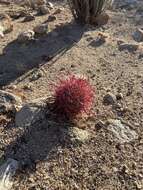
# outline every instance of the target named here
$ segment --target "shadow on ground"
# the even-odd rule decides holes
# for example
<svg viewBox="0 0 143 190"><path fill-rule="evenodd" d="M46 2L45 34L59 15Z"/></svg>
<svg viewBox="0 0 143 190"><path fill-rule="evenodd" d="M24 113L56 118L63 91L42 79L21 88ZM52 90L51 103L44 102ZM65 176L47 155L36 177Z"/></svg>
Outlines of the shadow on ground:
<svg viewBox="0 0 143 190"><path fill-rule="evenodd" d="M20 133L17 138L10 144L6 147L5 148L5 152L4 157L5 159L9 158L13 158L19 162L20 168L22 171L26 171L35 172L36 168L36 163L42 162L47 160L52 159L53 153L57 152L58 147L62 148L67 147L65 148L70 148L72 145L76 146L76 143L72 144L72 142L69 135L69 131L70 127L73 127L73 123L69 121L66 120L62 121L58 121L58 119L56 119L56 116L52 117L52 112L48 115L47 113L45 116L43 121L43 119L38 121L27 128L26 127L23 131L21 135Z"/></svg>
<svg viewBox="0 0 143 190"><path fill-rule="evenodd" d="M55 56L60 55L64 53L71 48L76 43L80 40L84 31L84 27L80 25L73 22L72 22L57 28L50 32L45 36L44 37L40 37L36 40L28 43L29 44L21 44L16 41L14 41L7 45L7 46L4 50L4 55L0 56L0 87L9 84L15 80L19 77L31 70L31 69L40 67L41 65L50 62ZM59 35L57 37L55 33Z"/></svg>

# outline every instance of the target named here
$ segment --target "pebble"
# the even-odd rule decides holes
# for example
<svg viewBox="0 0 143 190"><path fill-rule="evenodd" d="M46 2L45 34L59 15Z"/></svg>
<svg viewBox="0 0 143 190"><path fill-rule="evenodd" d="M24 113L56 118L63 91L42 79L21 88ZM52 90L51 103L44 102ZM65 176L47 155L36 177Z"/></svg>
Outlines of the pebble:
<svg viewBox="0 0 143 190"><path fill-rule="evenodd" d="M41 25L37 25L34 29L34 32L37 34L44 35L42 34L47 34L48 32L48 28L49 30L48 24L39 24Z"/></svg>
<svg viewBox="0 0 143 190"><path fill-rule="evenodd" d="M0 90L0 113L2 113L10 111L15 111L16 106L21 106L22 103L21 98L13 94L3 90Z"/></svg>
<svg viewBox="0 0 143 190"><path fill-rule="evenodd" d="M138 138L138 136L136 132L134 130L130 129L130 128L127 124L123 124L120 120L116 119L112 119L108 120L108 125L107 130L111 132L115 141L121 144L132 141Z"/></svg>
<svg viewBox="0 0 143 190"><path fill-rule="evenodd" d="M31 30L27 30L27 31L20 33L17 38L18 42L23 43L25 43L26 42L34 39L35 32Z"/></svg>
<svg viewBox="0 0 143 190"><path fill-rule="evenodd" d="M115 108L121 110L122 109L122 105L120 103L116 103L118 104L115 104Z"/></svg>
<svg viewBox="0 0 143 190"><path fill-rule="evenodd" d="M17 86L15 85L11 85L7 87L10 89L15 90L17 89Z"/></svg>
<svg viewBox="0 0 143 190"><path fill-rule="evenodd" d="M116 99L117 100L115 95L110 92L106 94L103 99L103 103L107 105L112 105L116 103Z"/></svg>
<svg viewBox="0 0 143 190"><path fill-rule="evenodd" d="M71 143L75 145L79 145L84 143L89 140L90 136L90 133L86 130L75 127L69 127L71 128L66 129L68 128L62 128L60 129L63 137L65 140L67 137L68 141L70 138Z"/></svg>
<svg viewBox="0 0 143 190"><path fill-rule="evenodd" d="M134 124L136 127L140 127L140 124L138 123L134 123Z"/></svg>
<svg viewBox="0 0 143 190"><path fill-rule="evenodd" d="M27 127L31 126L31 124L35 122L44 117L44 114L43 109L46 105L46 104L45 100L48 98L43 98L41 99L33 100L33 102L31 102L23 106L20 111L16 113L15 119L15 123L17 127Z"/></svg>
<svg viewBox="0 0 143 190"><path fill-rule="evenodd" d="M99 33L98 37L96 39L92 41L91 41L90 45L94 47L98 47L102 45L106 42L106 38L108 38L104 35Z"/></svg>
<svg viewBox="0 0 143 190"><path fill-rule="evenodd" d="M0 23L0 38L3 38L4 36L4 28Z"/></svg>
<svg viewBox="0 0 143 190"><path fill-rule="evenodd" d="M143 58L143 53L139 54L139 57L138 58L142 60Z"/></svg>
<svg viewBox="0 0 143 190"><path fill-rule="evenodd" d="M53 3L49 2L47 2L47 4L48 8L53 9L54 9L54 7Z"/></svg>
<svg viewBox="0 0 143 190"><path fill-rule="evenodd" d="M7 14L3 14L1 15L0 16L0 24L1 28L0 26L1 30L0 28L1 36L3 32L3 34L8 33L12 31L13 31L13 23L11 17Z"/></svg>
<svg viewBox="0 0 143 190"><path fill-rule="evenodd" d="M105 126L105 122L104 122L101 120L99 120L95 125L96 130L97 129L100 129L104 127Z"/></svg>
<svg viewBox="0 0 143 190"><path fill-rule="evenodd" d="M115 173L119 171L117 167L113 167L112 169L114 173L115 171Z"/></svg>
<svg viewBox="0 0 143 190"><path fill-rule="evenodd" d="M122 93L118 93L116 96L116 99L119 100L123 99L123 94Z"/></svg>
<svg viewBox="0 0 143 190"><path fill-rule="evenodd" d="M38 13L41 15L45 15L50 13L49 8L45 5L43 5L39 7Z"/></svg>
<svg viewBox="0 0 143 190"><path fill-rule="evenodd" d="M133 52L138 50L139 46L137 43L123 43L119 44L119 50L122 51L126 50L130 52Z"/></svg>
<svg viewBox="0 0 143 190"><path fill-rule="evenodd" d="M34 15L30 13L31 14L26 15L24 19L24 22L27 22L35 20L35 16Z"/></svg>
<svg viewBox="0 0 143 190"><path fill-rule="evenodd" d="M41 71L37 71L39 72L34 72L31 78L29 79L32 81L33 81L37 80L43 76L43 72Z"/></svg>
<svg viewBox="0 0 143 190"><path fill-rule="evenodd" d="M129 174L129 170L127 166L125 165L123 165L121 169L121 172L128 174Z"/></svg>
<svg viewBox="0 0 143 190"><path fill-rule="evenodd" d="M110 17L109 16L107 13L103 13L101 14L96 17L92 18L91 23L92 24L96 24L94 25L100 26L104 25L108 23Z"/></svg>
<svg viewBox="0 0 143 190"><path fill-rule="evenodd" d="M73 141L78 141L83 143L89 139L89 132L86 130L81 129L74 127L70 129L72 130L70 131L69 129L69 132L70 136Z"/></svg>
<svg viewBox="0 0 143 190"><path fill-rule="evenodd" d="M134 34L133 35L134 40L138 42L143 42L143 29L138 28Z"/></svg>
<svg viewBox="0 0 143 190"><path fill-rule="evenodd" d="M142 190L143 188L143 182L135 181L135 183L137 190Z"/></svg>
<svg viewBox="0 0 143 190"><path fill-rule="evenodd" d="M19 165L18 161L15 160L10 158L0 166L0 186L1 190L10 190L12 187L13 183L13 179L12 179L16 172L19 166Z"/></svg>
<svg viewBox="0 0 143 190"><path fill-rule="evenodd" d="M28 15L28 11L24 9L25 10L21 10L19 13L21 18L22 17L26 17Z"/></svg>
<svg viewBox="0 0 143 190"><path fill-rule="evenodd" d="M48 18L48 22L51 22L57 20L57 17L54 15L50 15Z"/></svg>
<svg viewBox="0 0 143 190"><path fill-rule="evenodd" d="M117 39L117 45L120 46L120 45L125 43L126 42L122 39Z"/></svg>
<svg viewBox="0 0 143 190"><path fill-rule="evenodd" d="M9 13L10 17L13 19L19 19L21 16L22 18L21 13L22 12L17 12L13 11Z"/></svg>

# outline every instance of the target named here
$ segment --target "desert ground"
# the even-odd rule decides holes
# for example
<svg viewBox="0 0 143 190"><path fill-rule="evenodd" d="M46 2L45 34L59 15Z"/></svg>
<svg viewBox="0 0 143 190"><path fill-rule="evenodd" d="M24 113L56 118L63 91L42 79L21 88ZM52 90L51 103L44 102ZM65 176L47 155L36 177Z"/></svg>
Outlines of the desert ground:
<svg viewBox="0 0 143 190"><path fill-rule="evenodd" d="M50 114L46 113L46 117L32 124L28 130L27 129L15 126L15 113L0 114L0 165L8 158L12 158L20 162L20 167L14 176L12 190L143 190L143 40L137 41L134 36L137 29L143 29L143 0L125 1L116 0L113 5L107 12L110 18L106 25L100 26L82 25L74 21L70 10L66 1L58 0L52 1L53 7L46 15L38 15L37 11L23 5L11 2L8 4L0 2L0 13L8 14L12 18L13 30L0 39L0 89L14 94L20 97L23 105L37 99L49 97L52 95L53 86L59 79L72 74L86 76L89 80L95 91L94 105L91 113L89 117L81 119L77 122L70 123L58 120ZM19 34L24 31L33 30L34 27L43 23L48 23L48 34L37 36L33 39L25 43L19 43L17 40ZM69 125L74 125L78 128L88 132L89 138L84 142L73 141L69 138L64 129L69 127ZM34 20L28 21L24 21L25 16L19 14L22 12L34 14ZM56 16L52 21L47 20L50 15ZM104 99L108 97L106 95L111 95L108 98L109 104L105 104Z"/></svg>

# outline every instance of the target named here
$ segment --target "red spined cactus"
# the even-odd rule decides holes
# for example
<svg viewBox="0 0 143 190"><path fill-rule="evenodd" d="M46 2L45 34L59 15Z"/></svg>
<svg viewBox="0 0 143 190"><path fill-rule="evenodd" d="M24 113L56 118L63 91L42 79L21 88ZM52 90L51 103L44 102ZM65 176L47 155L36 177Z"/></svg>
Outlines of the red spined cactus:
<svg viewBox="0 0 143 190"><path fill-rule="evenodd" d="M64 80L60 80L60 82L58 86L56 87L54 96L55 100L54 105L55 105L55 109L57 114L65 117L69 119L75 118L78 115L84 113L89 113L90 110L93 103L93 99L94 95L93 90L88 81L88 80L85 79L81 77L80 78L75 76L69 76L68 78Z"/></svg>

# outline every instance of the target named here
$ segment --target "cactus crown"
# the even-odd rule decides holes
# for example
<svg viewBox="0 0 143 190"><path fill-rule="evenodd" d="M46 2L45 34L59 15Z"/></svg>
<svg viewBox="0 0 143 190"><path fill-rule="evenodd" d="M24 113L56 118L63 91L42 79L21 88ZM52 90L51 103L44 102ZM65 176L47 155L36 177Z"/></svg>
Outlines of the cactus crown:
<svg viewBox="0 0 143 190"><path fill-rule="evenodd" d="M80 78L78 78L74 76L70 76L69 78L65 80L61 80L58 86L56 87L54 95L55 99L54 105L55 105L56 112L60 115L62 115L66 117L67 118L71 119L84 112L88 112L90 109L92 105L93 101L93 92L92 88L86 79Z"/></svg>

